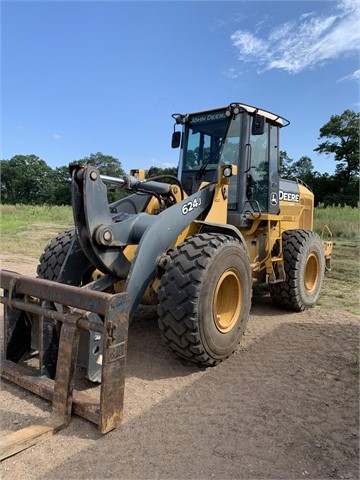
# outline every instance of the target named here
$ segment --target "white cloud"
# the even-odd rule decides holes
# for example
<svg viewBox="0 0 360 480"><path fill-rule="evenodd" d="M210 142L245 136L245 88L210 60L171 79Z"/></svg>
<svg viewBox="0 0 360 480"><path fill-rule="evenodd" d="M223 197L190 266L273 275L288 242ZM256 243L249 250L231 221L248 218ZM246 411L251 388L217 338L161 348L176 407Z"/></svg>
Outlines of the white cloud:
<svg viewBox="0 0 360 480"><path fill-rule="evenodd" d="M236 70L235 67L231 66L230 67L224 66L221 71L223 75L230 79L234 79L237 78L242 74Z"/></svg>
<svg viewBox="0 0 360 480"><path fill-rule="evenodd" d="M239 30L232 35L231 38L233 41L233 45L239 49L239 53L240 57L247 57L258 56L261 52L265 52L267 48L266 42L260 38L255 36L251 32L243 31Z"/></svg>
<svg viewBox="0 0 360 480"><path fill-rule="evenodd" d="M269 40L274 42L278 40L282 39L288 35L294 27L295 26L295 22L288 22L281 25L275 27L272 31L269 36Z"/></svg>
<svg viewBox="0 0 360 480"><path fill-rule="evenodd" d="M300 18L301 20L314 15L317 12L311 11L313 12L308 12L301 15Z"/></svg>
<svg viewBox="0 0 360 480"><path fill-rule="evenodd" d="M343 81L360 81L360 69L357 70L353 72L353 73L339 79L338 82Z"/></svg>
<svg viewBox="0 0 360 480"><path fill-rule="evenodd" d="M218 18L213 21L209 28L210 31L215 31L221 29L226 25L226 21L220 18Z"/></svg>
<svg viewBox="0 0 360 480"><path fill-rule="evenodd" d="M62 137L58 134L56 133L54 134L53 135L53 139L58 140Z"/></svg>
<svg viewBox="0 0 360 480"><path fill-rule="evenodd" d="M164 168L172 168L177 167L177 164L166 162L165 162L161 164L161 167Z"/></svg>
<svg viewBox="0 0 360 480"><path fill-rule="evenodd" d="M256 63L262 70L277 69L284 70L290 73L298 73L304 70L318 66L328 61L350 54L354 54L360 50L360 0L341 0L329 15L318 15L314 12L301 15L297 21L288 22L275 26L266 38L245 30L237 30L231 37L233 45L237 48L239 61Z"/></svg>

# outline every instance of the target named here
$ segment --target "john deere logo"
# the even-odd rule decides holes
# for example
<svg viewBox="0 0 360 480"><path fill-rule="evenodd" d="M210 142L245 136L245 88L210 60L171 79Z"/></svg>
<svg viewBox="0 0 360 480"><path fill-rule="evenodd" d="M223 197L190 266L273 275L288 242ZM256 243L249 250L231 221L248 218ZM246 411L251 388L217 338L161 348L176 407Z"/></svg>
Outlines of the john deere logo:
<svg viewBox="0 0 360 480"><path fill-rule="evenodd" d="M272 193L271 194L270 201L271 205L277 205L278 201L278 198L276 193L274 192Z"/></svg>
<svg viewBox="0 0 360 480"><path fill-rule="evenodd" d="M300 195L298 193L286 192L279 190L279 196L280 200L282 200L292 202L299 202Z"/></svg>

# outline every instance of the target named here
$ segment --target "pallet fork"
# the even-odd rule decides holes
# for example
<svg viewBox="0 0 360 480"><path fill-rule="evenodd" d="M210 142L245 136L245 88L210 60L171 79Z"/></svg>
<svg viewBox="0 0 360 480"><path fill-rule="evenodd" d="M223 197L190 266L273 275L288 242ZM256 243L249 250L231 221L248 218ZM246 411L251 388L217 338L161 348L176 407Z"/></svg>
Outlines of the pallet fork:
<svg viewBox="0 0 360 480"><path fill-rule="evenodd" d="M0 460L4 459L21 451L64 428L69 424L72 412L98 425L99 431L104 434L115 428L121 423L123 416L123 409L127 344L129 317L129 293L111 294L62 284L38 278L29 277L5 270L0 270L0 285L4 293L0 298L4 306L4 331L1 364L1 376L6 379L52 402L52 414L42 423L30 426L2 437L0 443ZM80 391L74 389L80 330L94 331L102 334L103 343L100 400ZM60 330L60 335L56 366L56 375L54 380L44 375L44 366L42 360L46 354L44 342L39 341L39 364L34 375L34 367L18 363L24 350L31 347L31 335L35 334L42 338L49 322L56 322ZM100 317L102 325L98 326ZM97 321L93 322L95 314Z"/></svg>

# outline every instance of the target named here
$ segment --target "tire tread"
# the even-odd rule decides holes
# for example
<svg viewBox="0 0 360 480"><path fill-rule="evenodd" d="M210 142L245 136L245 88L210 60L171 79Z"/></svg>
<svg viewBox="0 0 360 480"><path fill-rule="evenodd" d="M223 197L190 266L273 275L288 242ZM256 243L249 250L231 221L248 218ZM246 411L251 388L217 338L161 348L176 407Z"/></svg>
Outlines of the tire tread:
<svg viewBox="0 0 360 480"><path fill-rule="evenodd" d="M305 230L288 230L283 233L283 246L284 266L286 277L284 282L269 284L270 294L274 304L282 308L298 311L303 311L310 307L301 299L300 286L301 279L300 276L300 267L306 246L311 242L315 243L321 241L317 233L313 231Z"/></svg>
<svg viewBox="0 0 360 480"><path fill-rule="evenodd" d="M203 346L198 328L197 315L197 300L202 282L202 277L209 262L217 249L227 243L237 242L248 255L244 247L238 240L226 235L216 235L205 233L187 238L184 242L170 252L170 257L166 265L158 293L159 298L158 313L159 318L158 323L162 336L169 348L179 356L189 361L207 366L213 366L222 361L209 355ZM226 358L231 355L231 351Z"/></svg>

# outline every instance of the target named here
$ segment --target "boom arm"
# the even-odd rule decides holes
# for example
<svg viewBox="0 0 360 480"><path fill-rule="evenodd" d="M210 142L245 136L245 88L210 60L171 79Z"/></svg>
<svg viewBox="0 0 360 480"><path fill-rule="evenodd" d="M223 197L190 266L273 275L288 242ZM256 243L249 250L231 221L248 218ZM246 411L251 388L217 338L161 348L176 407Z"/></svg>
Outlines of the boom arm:
<svg viewBox="0 0 360 480"><path fill-rule="evenodd" d="M121 278L127 278L125 290L130 293L130 317L135 311L139 302L145 291L150 280L155 277L158 258L163 254L182 232L210 206L214 195L214 185L209 185L157 215L150 215L146 213L140 213L132 216L120 222L114 222L110 214L107 200L106 187L101 178L97 169L91 166L79 166L73 170L73 202L75 225L78 238L85 253L94 265L105 273L111 273ZM138 244L136 255L132 264L128 261L123 252L123 246ZM156 194L167 184L156 184Z"/></svg>

